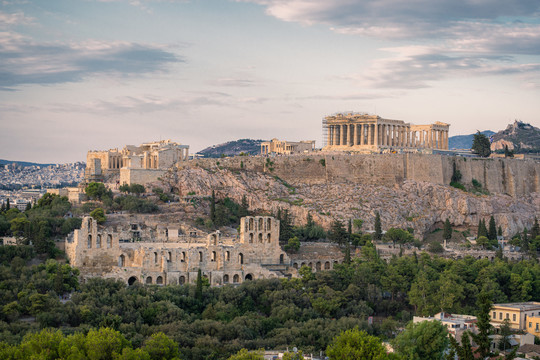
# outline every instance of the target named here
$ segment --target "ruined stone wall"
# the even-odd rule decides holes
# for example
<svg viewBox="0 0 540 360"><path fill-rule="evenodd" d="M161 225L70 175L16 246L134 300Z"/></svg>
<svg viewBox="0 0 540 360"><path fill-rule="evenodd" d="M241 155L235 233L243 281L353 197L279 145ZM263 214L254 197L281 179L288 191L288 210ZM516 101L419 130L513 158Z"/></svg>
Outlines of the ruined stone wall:
<svg viewBox="0 0 540 360"><path fill-rule="evenodd" d="M157 181L158 178L163 176L168 170L152 169L141 169L121 168L120 171L120 184L139 184L144 185L148 183Z"/></svg>
<svg viewBox="0 0 540 360"><path fill-rule="evenodd" d="M346 182L392 186L405 180L422 181L446 185L450 183L453 171L453 162L462 174L461 182L470 187L473 179L479 181L484 189L492 193L505 193L513 196L524 195L540 191L540 162L531 160L467 158L433 154L335 154L322 152L308 155L265 157L235 157L219 159L195 159L190 164L207 168L221 166L233 169L242 169L265 172L277 176L291 184L317 184Z"/></svg>

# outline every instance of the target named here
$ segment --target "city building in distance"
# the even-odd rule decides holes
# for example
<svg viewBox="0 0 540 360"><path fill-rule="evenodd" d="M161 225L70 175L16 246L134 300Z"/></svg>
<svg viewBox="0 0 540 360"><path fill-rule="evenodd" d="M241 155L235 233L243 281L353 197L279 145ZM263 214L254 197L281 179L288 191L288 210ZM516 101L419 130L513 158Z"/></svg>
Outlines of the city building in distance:
<svg viewBox="0 0 540 360"><path fill-rule="evenodd" d="M87 155L87 164L85 178L87 182L94 181L101 181L105 180L111 176L120 175L120 184L129 184L133 183L144 184L154 181L169 169L182 163L188 160L189 156L189 146L173 142L170 140L162 140L154 142L144 143L139 146L127 145L122 150L114 149L103 151L89 151Z"/></svg>
<svg viewBox="0 0 540 360"><path fill-rule="evenodd" d="M425 149L438 150L448 150L448 138L449 124L438 122L427 125L415 125L399 120L385 119L375 115L352 113L343 114L338 113L323 118L323 139L326 143L322 150L353 151L378 151L386 149L398 150L399 149L416 151Z"/></svg>
<svg viewBox="0 0 540 360"><path fill-rule="evenodd" d="M299 154L308 153L314 151L315 145L315 141L313 140L302 141L298 142L282 141L274 138L270 141L261 143L261 155L277 154L284 155Z"/></svg>

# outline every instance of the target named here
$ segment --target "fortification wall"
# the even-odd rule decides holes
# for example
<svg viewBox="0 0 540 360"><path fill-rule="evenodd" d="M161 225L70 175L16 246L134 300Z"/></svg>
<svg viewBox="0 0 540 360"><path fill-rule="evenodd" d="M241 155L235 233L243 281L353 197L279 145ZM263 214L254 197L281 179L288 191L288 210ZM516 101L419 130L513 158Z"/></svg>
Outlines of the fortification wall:
<svg viewBox="0 0 540 360"><path fill-rule="evenodd" d="M483 188L492 193L503 193L513 196L524 195L540 191L540 163L532 160L467 158L442 155L420 154L341 154L320 153L316 154L270 157L234 157L218 159L195 159L190 164L208 168L222 166L231 169L261 171L277 176L291 184L316 184L348 182L392 186L405 180L422 181L448 185L451 180L454 162L462 175L461 182L467 186L471 186L473 178L481 183Z"/></svg>

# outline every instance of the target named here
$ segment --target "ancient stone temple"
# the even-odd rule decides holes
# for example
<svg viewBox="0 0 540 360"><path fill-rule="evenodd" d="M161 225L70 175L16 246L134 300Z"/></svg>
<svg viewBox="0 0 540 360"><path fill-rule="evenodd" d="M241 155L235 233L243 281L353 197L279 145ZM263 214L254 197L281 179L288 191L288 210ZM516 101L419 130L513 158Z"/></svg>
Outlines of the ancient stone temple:
<svg viewBox="0 0 540 360"><path fill-rule="evenodd" d="M310 140L297 142L293 142L280 140L274 138L270 141L261 143L261 155L278 154L288 155L295 154L300 154L313 152L315 147L315 140Z"/></svg>
<svg viewBox="0 0 540 360"><path fill-rule="evenodd" d="M176 143L169 140L163 140L161 141L145 143L138 146L128 145L121 150L113 149L106 151L89 151L87 155L87 166L85 176L86 181L101 181L106 180L111 176L120 175L120 184L129 184L133 183L144 184L155 180L173 166L178 165L188 160L189 156L189 146Z"/></svg>
<svg viewBox="0 0 540 360"><path fill-rule="evenodd" d="M376 115L358 114L353 113L343 114L340 113L323 118L323 137L325 141L324 150L359 151L378 151L382 149L425 149L448 150L448 138L449 124L438 122L427 125L413 125L400 120L384 119Z"/></svg>
<svg viewBox="0 0 540 360"><path fill-rule="evenodd" d="M80 230L76 230L67 238L66 251L71 265L79 268L83 279L94 277L113 278L131 284L135 282L160 285L192 283L196 282L199 268L212 285L221 285L229 283L240 283L247 280L282 277L296 271L292 266L289 258L279 245L279 221L269 216L258 216L241 218L240 233L235 237L223 237L219 230L202 238L195 233L183 234L178 224L164 225L154 228L150 228L143 224L131 224L125 229L110 228L99 226L92 217L84 217Z"/></svg>

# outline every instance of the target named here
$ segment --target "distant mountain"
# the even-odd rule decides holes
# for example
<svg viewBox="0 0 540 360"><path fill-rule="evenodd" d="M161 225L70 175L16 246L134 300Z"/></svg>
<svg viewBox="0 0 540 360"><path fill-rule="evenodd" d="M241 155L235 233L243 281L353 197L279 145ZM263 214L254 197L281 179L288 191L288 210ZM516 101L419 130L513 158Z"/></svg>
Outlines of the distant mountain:
<svg viewBox="0 0 540 360"><path fill-rule="evenodd" d="M215 158L219 157L223 155L230 156L238 155L243 152L244 153L254 155L260 153L260 146L262 142L267 140L240 139L235 141L231 141L221 144L211 146L200 151L196 154L203 155L204 157Z"/></svg>
<svg viewBox="0 0 540 360"><path fill-rule="evenodd" d="M45 164L29 162L20 161L16 161L0 159L0 164L1 166L6 165L10 165L14 163L18 165L19 166L25 167L32 166L37 166L46 167L52 165L56 165L54 164Z"/></svg>
<svg viewBox="0 0 540 360"><path fill-rule="evenodd" d="M471 135L463 135L453 136L448 138L449 144L449 149L471 149L473 141L474 134L469 134ZM494 134L495 134L495 132L488 130L480 132L488 137L489 137Z"/></svg>
<svg viewBox="0 0 540 360"><path fill-rule="evenodd" d="M540 129L529 124L515 119L514 123L508 125L506 129L493 134L491 148L493 151L498 150L503 150L507 145L509 150L512 150L516 153L527 153L531 152L535 153L540 152Z"/></svg>

